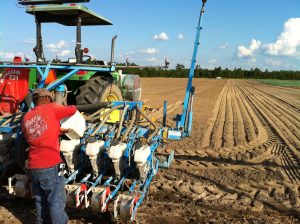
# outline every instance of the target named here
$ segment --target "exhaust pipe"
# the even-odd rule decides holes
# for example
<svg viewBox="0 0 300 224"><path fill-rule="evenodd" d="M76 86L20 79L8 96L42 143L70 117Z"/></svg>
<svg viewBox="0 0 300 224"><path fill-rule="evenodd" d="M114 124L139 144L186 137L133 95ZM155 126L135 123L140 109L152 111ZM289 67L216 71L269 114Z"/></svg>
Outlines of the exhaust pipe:
<svg viewBox="0 0 300 224"><path fill-rule="evenodd" d="M116 35L112 38L111 49L111 56L110 63L112 64L114 61L114 51L115 41L117 37L117 35Z"/></svg>

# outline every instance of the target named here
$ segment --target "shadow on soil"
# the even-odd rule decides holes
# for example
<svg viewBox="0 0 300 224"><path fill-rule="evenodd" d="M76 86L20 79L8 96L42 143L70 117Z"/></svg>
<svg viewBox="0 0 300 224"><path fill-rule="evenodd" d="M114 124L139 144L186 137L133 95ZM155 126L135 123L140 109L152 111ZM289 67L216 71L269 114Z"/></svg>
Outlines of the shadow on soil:
<svg viewBox="0 0 300 224"><path fill-rule="evenodd" d="M0 207L2 207L9 212L2 213L1 211L0 215L0 221L4 221L4 223L12 223L16 218L19 222L24 223L35 223L35 217L34 204L32 199L26 199L16 198L15 196L9 195L7 188L4 186L7 186L7 180L4 179L0 181Z"/></svg>
<svg viewBox="0 0 300 224"><path fill-rule="evenodd" d="M231 165L250 166L250 167L253 166L261 165L267 167L283 167L274 162L269 161L265 161L261 163L253 163L242 160L235 160L224 158L218 158L206 157L208 156L203 157L195 155L176 155L175 154L174 159L179 160L192 160L202 162L211 162L217 164L227 164Z"/></svg>
<svg viewBox="0 0 300 224"><path fill-rule="evenodd" d="M279 202L265 200L260 198L255 195L254 196L247 192L242 192L238 190L220 183L216 181L211 178L200 175L197 175L181 169L175 169L178 171L182 172L186 175L198 180L202 179L203 180L209 182L217 187L227 193L233 194L237 194L240 199L242 196L250 198L253 201L258 201L262 203L266 207L276 211L282 214L282 215L286 215L291 216L299 220L300 218L300 214L299 209L296 209L297 205L293 206L294 207L287 206L282 203L277 203ZM238 161L229 159L217 158L207 157L183 155L175 155L173 159L180 160L192 160L202 162L209 162L217 164L246 166L251 167L260 165L265 167L272 168L276 168L291 169L287 166L281 166L271 161L265 161L261 163L252 163L245 161Z"/></svg>
<svg viewBox="0 0 300 224"><path fill-rule="evenodd" d="M36 217L36 212L34 203L34 199L28 199L18 198L14 196L9 194L6 186L8 185L6 176L4 179L0 180L0 222L9 223L14 223L18 221L25 224L30 223L35 223ZM103 214L93 212L89 209L82 210L78 209L71 208L67 208L66 210L70 220L72 221L68 222L72 224L93 223L99 223L108 224L115 223L112 218L112 214L108 212ZM3 210L1 209L1 207L5 209ZM6 212L4 210L8 210Z"/></svg>

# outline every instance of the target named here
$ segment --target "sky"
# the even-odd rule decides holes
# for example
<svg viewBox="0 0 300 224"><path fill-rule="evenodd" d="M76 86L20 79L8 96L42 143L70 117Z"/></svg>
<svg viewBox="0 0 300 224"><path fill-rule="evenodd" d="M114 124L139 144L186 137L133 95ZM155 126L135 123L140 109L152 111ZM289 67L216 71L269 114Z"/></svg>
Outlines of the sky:
<svg viewBox="0 0 300 224"><path fill-rule="evenodd" d="M235 0L231 1L217 0L208 0L203 17L200 44L197 59L197 64L204 68L212 69L219 66L230 69L239 68L247 69L255 68L272 70L300 70L300 0ZM178 64L183 64L187 69L191 62L197 25L202 1L198 0L90 0L90 3L83 4L112 22L113 26L100 26L84 27L82 31L82 39L83 47L89 48L91 56L100 60L109 61L110 57L111 39L114 35L118 35L115 47L115 60L124 64L126 60L141 65L163 65L166 57L173 68ZM35 56L32 49L35 45L35 25L33 16L25 13L25 8L17 5L15 0L0 0L1 13L0 18L0 60L9 61L16 55L29 57L34 62ZM44 53L48 61L56 57L63 59L74 57L76 31L75 27L68 27L57 24L42 24Z"/></svg>

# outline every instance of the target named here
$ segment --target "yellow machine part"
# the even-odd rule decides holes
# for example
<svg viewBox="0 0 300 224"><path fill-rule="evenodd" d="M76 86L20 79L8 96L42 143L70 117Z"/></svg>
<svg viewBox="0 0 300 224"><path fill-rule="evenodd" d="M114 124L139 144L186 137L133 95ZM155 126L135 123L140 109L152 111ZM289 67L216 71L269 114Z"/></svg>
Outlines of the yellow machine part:
<svg viewBox="0 0 300 224"><path fill-rule="evenodd" d="M167 139L168 137L168 130L169 129L165 128L163 130L163 139Z"/></svg>
<svg viewBox="0 0 300 224"><path fill-rule="evenodd" d="M120 121L121 112L120 110L117 110L113 111L110 115L109 120L108 118L107 123L116 123ZM111 93L107 96L107 97L105 101L107 102L111 102L118 101L118 97L115 95ZM145 112L148 108L149 110L150 106L143 104L142 108L142 112ZM109 109L105 110L100 113L100 115L106 113Z"/></svg>
<svg viewBox="0 0 300 224"><path fill-rule="evenodd" d="M117 110L113 111L111 114L110 112L110 116L108 120L107 119L107 123L116 123L120 121L120 110ZM100 114L106 113L109 109L107 109L102 112Z"/></svg>
<svg viewBox="0 0 300 224"><path fill-rule="evenodd" d="M108 118L107 122L110 123L116 123L120 121L120 110L116 110L114 111L110 114L109 120ZM118 97L114 94L110 93L107 97L105 101L108 102L118 101ZM100 114L106 113L109 109L105 110L101 113Z"/></svg>

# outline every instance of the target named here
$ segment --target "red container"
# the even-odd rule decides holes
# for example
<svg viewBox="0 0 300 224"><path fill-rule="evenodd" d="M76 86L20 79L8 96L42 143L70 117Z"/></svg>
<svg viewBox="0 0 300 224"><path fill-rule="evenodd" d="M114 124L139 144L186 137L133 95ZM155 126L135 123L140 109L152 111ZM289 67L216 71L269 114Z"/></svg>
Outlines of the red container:
<svg viewBox="0 0 300 224"><path fill-rule="evenodd" d="M23 101L28 93L28 85L29 75L30 69L9 68L5 70L0 79L0 112L2 115L7 114L9 114L17 112L19 104ZM19 63L21 62L19 57L15 57L14 62L16 63L14 64Z"/></svg>

